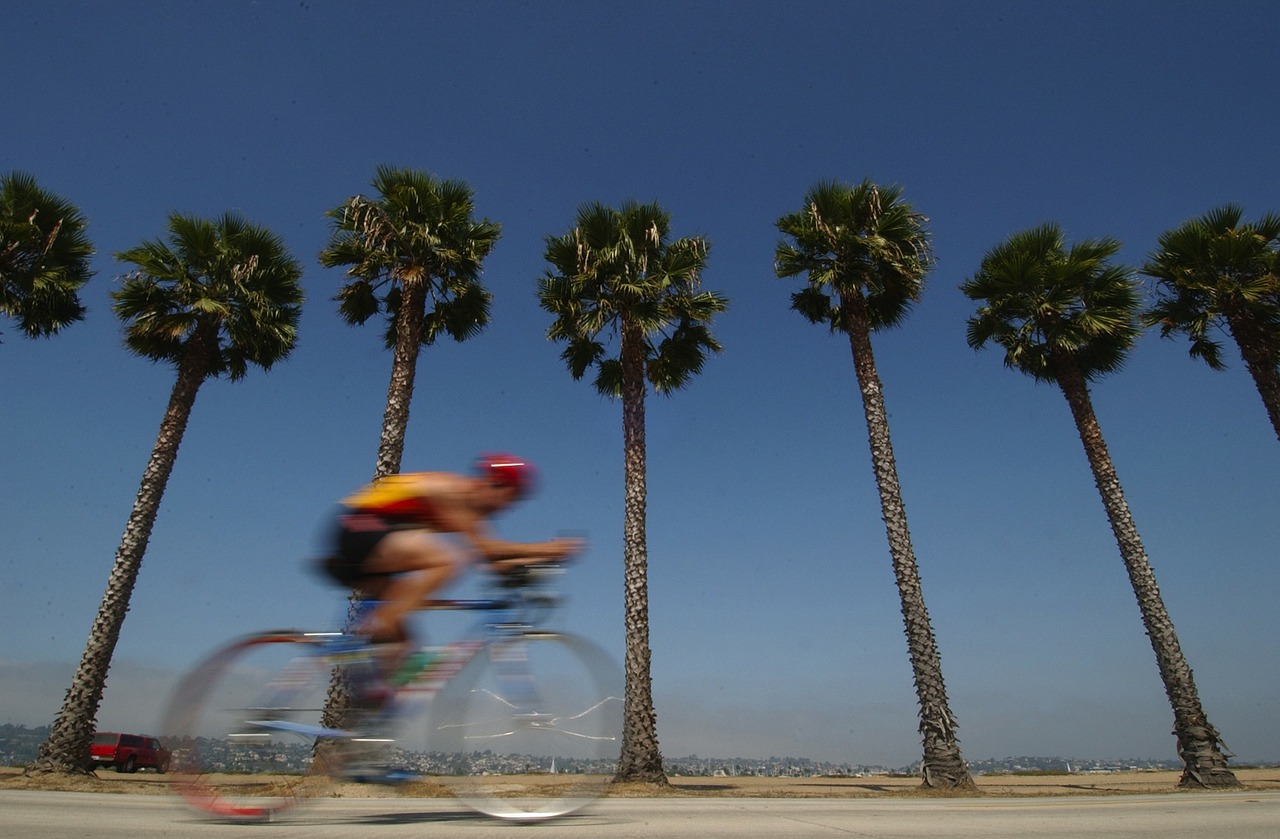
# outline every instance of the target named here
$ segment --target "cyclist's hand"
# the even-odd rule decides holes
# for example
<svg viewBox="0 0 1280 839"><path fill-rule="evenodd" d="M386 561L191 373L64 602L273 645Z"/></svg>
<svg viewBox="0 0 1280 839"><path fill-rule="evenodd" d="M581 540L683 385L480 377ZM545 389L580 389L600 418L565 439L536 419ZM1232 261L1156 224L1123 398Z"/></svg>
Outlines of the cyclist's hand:
<svg viewBox="0 0 1280 839"><path fill-rule="evenodd" d="M558 537L547 542L553 554L547 558L556 562L563 562L582 552L585 548L586 544L585 540L577 537Z"/></svg>

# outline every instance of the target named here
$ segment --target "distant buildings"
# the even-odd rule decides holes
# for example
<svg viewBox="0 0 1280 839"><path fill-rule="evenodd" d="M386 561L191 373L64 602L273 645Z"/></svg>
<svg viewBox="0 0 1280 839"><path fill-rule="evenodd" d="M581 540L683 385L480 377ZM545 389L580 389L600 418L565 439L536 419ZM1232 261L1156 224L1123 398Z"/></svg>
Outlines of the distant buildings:
<svg viewBox="0 0 1280 839"><path fill-rule="evenodd" d="M795 757L745 758L705 758L694 756L663 759L666 772L673 776L853 777L880 774L919 775L919 764L899 768L818 761ZM613 773L613 761L496 754L490 751L472 753L465 764L427 752L397 751L393 758L396 765L424 774L503 773L518 772ZM241 744L234 746L202 738L198 743L205 764L215 771L242 772L302 772L309 766L312 751L306 744L248 746ZM970 770L974 775L1005 773L1093 773L1151 769L1181 769L1181 763L1176 760L1131 759L1111 760L1024 756L970 761ZM29 764L48 735L48 726L33 728L5 724L0 726L0 765L20 766ZM181 749L187 744L165 743L169 748Z"/></svg>

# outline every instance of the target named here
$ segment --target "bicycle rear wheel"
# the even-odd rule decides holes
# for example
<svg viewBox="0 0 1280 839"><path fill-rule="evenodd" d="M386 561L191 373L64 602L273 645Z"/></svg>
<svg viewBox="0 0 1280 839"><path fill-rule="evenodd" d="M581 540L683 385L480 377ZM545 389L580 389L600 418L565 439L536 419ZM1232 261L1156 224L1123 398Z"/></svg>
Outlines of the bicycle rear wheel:
<svg viewBox="0 0 1280 839"><path fill-rule="evenodd" d="M335 757L316 757L316 740L325 740L321 720L332 671L329 661L313 652L318 639L301 633L283 632L253 636L233 643L210 656L185 676L171 696L162 727L163 743L172 750L169 782L188 804L204 813L231 820L264 820L323 790Z"/></svg>
<svg viewBox="0 0 1280 839"><path fill-rule="evenodd" d="M445 686L431 704L429 753L444 782L459 799L478 811L508 820L531 821L557 817L577 810L602 795L615 772L622 732L622 675L611 659L598 647L583 639L551 633L531 633L489 644Z"/></svg>

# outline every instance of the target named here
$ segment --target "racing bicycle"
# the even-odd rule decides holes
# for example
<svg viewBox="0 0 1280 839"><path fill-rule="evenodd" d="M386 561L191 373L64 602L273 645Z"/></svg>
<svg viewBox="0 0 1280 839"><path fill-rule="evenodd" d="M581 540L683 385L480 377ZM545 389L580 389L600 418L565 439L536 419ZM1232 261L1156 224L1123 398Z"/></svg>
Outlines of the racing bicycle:
<svg viewBox="0 0 1280 839"><path fill-rule="evenodd" d="M443 646L424 648L407 658L394 679L392 699L378 712L345 711L338 726L325 711L331 684L355 684L373 668L374 650L364 637L348 632L271 631L238 639L208 656L179 682L170 699L161 730L173 753L170 770L173 786L190 806L213 816L234 821L268 820L307 798L329 793L336 782L398 782L401 795L436 795L442 787L479 812L510 820L535 821L572 813L601 795L616 769L622 726L622 676L614 660L592 641L542 628L562 601L554 586L559 567L531 566L524 575L493 577L493 591L481 599L430 600L422 608L477 613L470 629ZM386 771L388 760L407 764L407 771Z"/></svg>

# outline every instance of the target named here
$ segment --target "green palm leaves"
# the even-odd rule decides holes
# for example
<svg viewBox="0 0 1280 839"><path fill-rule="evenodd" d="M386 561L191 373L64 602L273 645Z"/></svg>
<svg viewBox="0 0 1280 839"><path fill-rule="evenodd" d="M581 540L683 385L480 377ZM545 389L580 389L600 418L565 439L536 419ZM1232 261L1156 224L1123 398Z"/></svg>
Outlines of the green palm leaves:
<svg viewBox="0 0 1280 839"><path fill-rule="evenodd" d="M1151 254L1141 272L1157 280L1158 300L1146 317L1148 323L1158 326L1163 337L1182 332L1191 340L1190 355L1203 359L1213 369L1223 369L1220 344L1208 336L1215 325L1248 335L1251 322L1271 339L1264 348L1273 366L1280 361L1280 215L1268 214L1255 223L1243 223L1241 207L1227 204L1160 236L1158 249Z"/></svg>
<svg viewBox="0 0 1280 839"><path fill-rule="evenodd" d="M1243 223L1241 208L1228 204L1161 235L1158 247L1141 270L1157 281L1158 300L1146 317L1147 322L1158 326L1163 337L1182 332L1191 340L1190 355L1203 359L1213 369L1223 369L1220 344L1209 336L1214 329L1225 329L1233 338L1260 395L1276 436L1280 439L1280 215L1268 214L1255 223Z"/></svg>
<svg viewBox="0 0 1280 839"><path fill-rule="evenodd" d="M933 261L924 217L903 200L900 186L883 187L866 180L852 187L833 181L821 182L806 194L804 209L780 218L776 227L791 240L780 243L775 250L775 270L780 279L808 273L808 287L792 295L792 308L814 323L828 323L833 331L847 331L845 306L848 296L857 288L865 298L869 328L893 327L902 321L922 292L925 276Z"/></svg>
<svg viewBox="0 0 1280 839"><path fill-rule="evenodd" d="M170 216L168 241L152 240L116 255L117 259L136 265L113 294L115 312L125 323L125 342L130 350L151 360L178 363L186 352L198 351L204 360L206 378L226 373L231 380L242 379L251 364L267 369L289 355L295 343L303 295L300 284L301 268L277 235L230 212L212 221L175 213Z"/></svg>
<svg viewBox="0 0 1280 839"><path fill-rule="evenodd" d="M429 346L443 333L460 342L480 332L488 323L491 296L479 282L481 264L500 237L500 225L486 219L474 220L473 193L463 181L438 179L421 171L379 166L372 184L379 197L354 196L327 214L335 225L330 244L320 254L320 263L326 267L345 266L352 281L337 294L341 315L351 324L362 324L381 311L387 318L386 342L388 347L396 345L396 316L407 293L431 305L429 312L424 309L420 341Z"/></svg>
<svg viewBox="0 0 1280 839"><path fill-rule="evenodd" d="M555 316L547 337L568 344L561 355L574 378L581 379L591 367L596 367L595 385L600 394L620 396L623 378L621 357L606 357L606 340L610 332L624 334L624 344L632 334L648 381L660 394L679 389L701 371L707 355L722 350L707 324L728 306L726 298L699 288L710 245L698 236L669 241L670 217L658 205L627 202L618 210L594 202L580 207L574 227L564 235L547 239L545 257L551 267L539 282L538 295L542 307Z"/></svg>
<svg viewBox="0 0 1280 839"><path fill-rule="evenodd" d="M16 319L19 330L28 337L45 337L84 317L85 310L78 297L78 291L92 275L88 261L94 250L85 233L87 223L72 204L40 188L32 176L16 172L0 177L0 314Z"/></svg>
<svg viewBox="0 0 1280 839"><path fill-rule="evenodd" d="M1106 238L1082 242L1067 248L1058 225L1046 224L1014 235L988 252L975 275L960 287L970 299L985 301L968 323L967 343L976 350L993 341L1005 350L1005 364L1040 381L1054 382L1063 371L1055 367L1055 359L1071 358L1087 381L1119 369L1141 331L1138 321L1140 299L1131 269L1108 263L1121 247L1118 241Z"/></svg>

